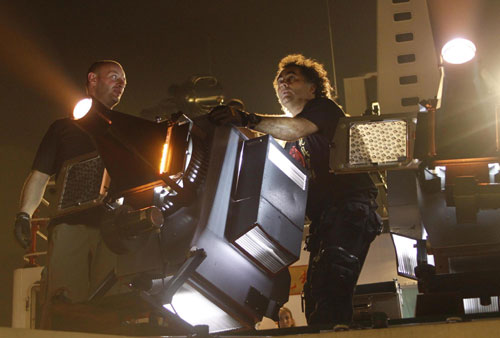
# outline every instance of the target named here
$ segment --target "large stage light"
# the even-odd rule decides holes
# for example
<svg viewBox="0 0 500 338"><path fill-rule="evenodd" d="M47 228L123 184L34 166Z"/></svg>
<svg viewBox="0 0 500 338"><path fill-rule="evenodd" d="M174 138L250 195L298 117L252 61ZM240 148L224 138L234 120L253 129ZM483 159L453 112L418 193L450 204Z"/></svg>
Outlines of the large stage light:
<svg viewBox="0 0 500 338"><path fill-rule="evenodd" d="M451 40L444 45L441 52L444 61L453 64L462 64L467 62L473 59L475 55L476 51L476 47L472 41L466 39L460 38L456 38Z"/></svg>
<svg viewBox="0 0 500 338"><path fill-rule="evenodd" d="M236 128L229 126L216 126L206 116L157 123L110 110L95 100L87 116L73 122L94 138L101 159L111 179L107 196L100 207L115 208L104 220L102 233L106 243L119 256L112 281L133 287L132 293L151 306L151 311L162 313L166 319L178 324L190 333L193 325L208 324L210 332L252 328L264 316L277 320L279 308L288 301L290 278L287 267L299 258L300 253L307 195L308 177L305 170L269 136L249 140ZM141 210L149 211L148 224L137 218ZM160 209L163 215L163 227L160 217L156 217ZM121 206L114 202L118 199L122 201Z"/></svg>

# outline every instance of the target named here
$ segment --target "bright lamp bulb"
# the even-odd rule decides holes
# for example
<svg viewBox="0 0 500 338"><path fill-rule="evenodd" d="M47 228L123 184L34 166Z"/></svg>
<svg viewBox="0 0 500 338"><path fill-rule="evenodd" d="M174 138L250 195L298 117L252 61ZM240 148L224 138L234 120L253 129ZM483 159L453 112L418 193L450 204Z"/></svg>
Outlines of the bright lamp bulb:
<svg viewBox="0 0 500 338"><path fill-rule="evenodd" d="M75 120L81 119L82 118L90 111L92 104L92 99L90 98L86 98L81 100L75 105L75 107L73 111L73 116Z"/></svg>
<svg viewBox="0 0 500 338"><path fill-rule="evenodd" d="M457 38L448 42L444 45L442 49L441 54L444 60L445 61L452 64L462 64L467 62L474 58L476 50L474 43L469 40L461 38Z"/></svg>

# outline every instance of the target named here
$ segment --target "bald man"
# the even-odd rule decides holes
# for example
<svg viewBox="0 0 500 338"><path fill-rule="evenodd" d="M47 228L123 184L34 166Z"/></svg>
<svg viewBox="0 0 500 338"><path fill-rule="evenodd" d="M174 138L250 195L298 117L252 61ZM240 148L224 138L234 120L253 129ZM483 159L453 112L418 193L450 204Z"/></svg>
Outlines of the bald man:
<svg viewBox="0 0 500 338"><path fill-rule="evenodd" d="M49 223L49 244L47 266L43 273L44 288L46 304L50 304L54 296L72 302L80 302L88 299L90 294L113 267L116 258L103 243L97 223L95 224L95 215L89 214L66 217L62 220L54 219ZM40 143L31 170L22 189L19 213L16 216L14 234L20 245L27 250L31 243L31 217L41 202L49 179L53 175L58 175L64 162L73 158L96 151L95 147L88 135L76 126L71 117L54 121ZM93 63L87 73L86 89L89 96L100 102L109 109L113 109L120 101L126 85L126 75L121 65L117 61L106 60Z"/></svg>

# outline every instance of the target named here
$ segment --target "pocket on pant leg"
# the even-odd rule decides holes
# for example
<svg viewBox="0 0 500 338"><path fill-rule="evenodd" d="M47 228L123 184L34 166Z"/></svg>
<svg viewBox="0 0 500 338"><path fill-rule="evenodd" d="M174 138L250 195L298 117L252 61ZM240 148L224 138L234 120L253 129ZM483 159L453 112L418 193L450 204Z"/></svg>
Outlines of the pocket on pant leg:
<svg viewBox="0 0 500 338"><path fill-rule="evenodd" d="M360 202L350 202L345 205L344 220L345 222L351 224L356 227L360 229L364 228L368 220L370 212L370 208L367 204Z"/></svg>
<svg viewBox="0 0 500 338"><path fill-rule="evenodd" d="M357 202L350 202L340 207L336 208L334 213L331 213L329 218L330 224L326 225L329 227L327 239L324 246L338 246L350 251L363 236L369 213L369 206L363 203Z"/></svg>

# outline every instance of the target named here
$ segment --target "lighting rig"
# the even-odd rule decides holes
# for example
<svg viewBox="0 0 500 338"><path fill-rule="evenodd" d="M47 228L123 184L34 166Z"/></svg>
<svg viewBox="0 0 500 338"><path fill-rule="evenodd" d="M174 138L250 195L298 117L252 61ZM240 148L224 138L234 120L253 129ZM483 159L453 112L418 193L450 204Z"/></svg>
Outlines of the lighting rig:
<svg viewBox="0 0 500 338"><path fill-rule="evenodd" d="M72 160L65 164L57 183L57 193L52 204L52 218L62 217L92 208L100 214L102 234L108 247L118 255L118 264L88 301L93 304L122 304L120 309L149 309L163 318L170 334L192 334L197 325L208 325L209 332L216 332L252 328L264 316L278 320L278 309L288 301L290 278L287 267L299 258L300 253L309 175L269 136L249 139L232 126L217 126L205 115L190 119L180 113L172 120L157 123L107 109L95 99L85 102L86 115L75 108L75 123L90 135L98 152ZM107 295L107 291L117 283L129 287L127 294ZM124 305L124 299L133 299L132 303Z"/></svg>
<svg viewBox="0 0 500 338"><path fill-rule="evenodd" d="M445 44L441 52L441 80L436 98L421 101L421 112L343 118L339 122L331 148L330 167L337 173L387 171L387 192L389 224L396 253L398 275L418 280L419 294L417 298L416 316L473 314L499 311L498 298L500 294L500 270L496 267L500 254L500 231L498 225L500 217L500 189L498 177L500 150L497 96L492 95L483 87L477 63L473 61L477 49L472 42L458 37Z"/></svg>

